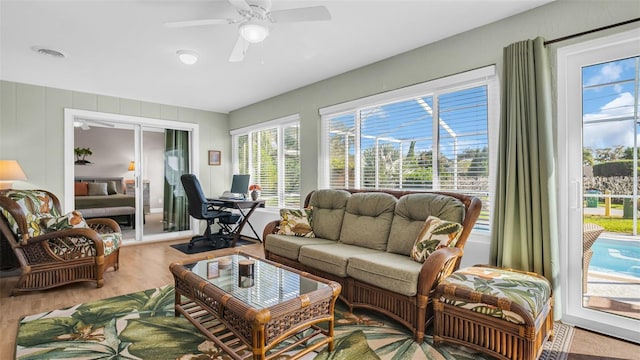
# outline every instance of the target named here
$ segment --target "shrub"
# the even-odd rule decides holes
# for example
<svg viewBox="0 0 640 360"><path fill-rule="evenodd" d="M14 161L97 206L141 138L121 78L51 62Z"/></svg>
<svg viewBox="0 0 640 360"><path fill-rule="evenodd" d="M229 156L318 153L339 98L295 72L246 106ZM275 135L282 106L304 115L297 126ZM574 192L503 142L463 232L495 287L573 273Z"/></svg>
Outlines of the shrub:
<svg viewBox="0 0 640 360"><path fill-rule="evenodd" d="M619 176L624 177L633 175L633 160L618 160L596 164L593 167L593 175L597 177L604 177Z"/></svg>

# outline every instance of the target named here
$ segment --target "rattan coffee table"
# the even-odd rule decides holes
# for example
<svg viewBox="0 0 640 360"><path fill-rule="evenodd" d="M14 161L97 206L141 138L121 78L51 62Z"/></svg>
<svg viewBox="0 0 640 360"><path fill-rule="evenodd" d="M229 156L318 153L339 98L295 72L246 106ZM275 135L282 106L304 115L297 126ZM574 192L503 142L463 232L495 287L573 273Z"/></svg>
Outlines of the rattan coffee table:
<svg viewBox="0 0 640 360"><path fill-rule="evenodd" d="M224 257L208 257L197 260L192 259L171 264L170 268L175 280L175 304L176 316L182 315L192 323L204 334L234 359L271 359L286 353L293 360L325 345L332 351L334 332L334 306L341 289L340 284L263 259L258 259L242 252ZM327 323L323 329L319 323Z"/></svg>

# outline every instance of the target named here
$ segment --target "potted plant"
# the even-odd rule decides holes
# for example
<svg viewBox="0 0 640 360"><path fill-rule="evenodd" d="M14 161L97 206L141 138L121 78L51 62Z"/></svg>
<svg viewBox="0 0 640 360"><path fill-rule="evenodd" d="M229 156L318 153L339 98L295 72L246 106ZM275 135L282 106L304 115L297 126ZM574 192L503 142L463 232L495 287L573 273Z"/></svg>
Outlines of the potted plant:
<svg viewBox="0 0 640 360"><path fill-rule="evenodd" d="M249 186L249 189L252 200L256 201L259 197L260 196L261 186L257 184L253 184Z"/></svg>
<svg viewBox="0 0 640 360"><path fill-rule="evenodd" d="M78 147L74 149L74 153L76 158L75 164L81 165L85 165L91 163L89 160L86 160L86 156L92 155L92 151L88 148L80 148Z"/></svg>

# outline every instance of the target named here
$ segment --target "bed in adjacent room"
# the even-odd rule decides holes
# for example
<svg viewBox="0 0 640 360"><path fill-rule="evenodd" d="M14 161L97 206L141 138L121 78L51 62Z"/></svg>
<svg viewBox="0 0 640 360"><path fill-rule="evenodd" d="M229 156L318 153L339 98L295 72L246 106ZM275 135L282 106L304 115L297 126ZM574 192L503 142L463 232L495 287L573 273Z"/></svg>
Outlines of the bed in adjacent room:
<svg viewBox="0 0 640 360"><path fill-rule="evenodd" d="M124 182L122 177L76 177L74 185L75 195L75 208L80 210L82 209L97 208L120 207L129 206L135 208L135 195L131 194L125 194L125 189Z"/></svg>

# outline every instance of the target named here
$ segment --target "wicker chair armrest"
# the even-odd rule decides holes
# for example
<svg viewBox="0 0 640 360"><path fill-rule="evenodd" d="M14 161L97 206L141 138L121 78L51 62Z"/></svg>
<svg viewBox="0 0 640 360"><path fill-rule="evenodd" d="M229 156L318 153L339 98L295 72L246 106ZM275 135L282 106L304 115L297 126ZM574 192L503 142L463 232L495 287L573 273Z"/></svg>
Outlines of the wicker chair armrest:
<svg viewBox="0 0 640 360"><path fill-rule="evenodd" d="M86 228L74 228L72 229L68 229L51 232L38 236L29 238L26 242L24 242L19 246L21 247L37 245L42 246L41 243L68 237L72 238L75 237L83 237L92 240L96 250L96 256L104 256L104 245L102 239L96 231Z"/></svg>
<svg viewBox="0 0 640 360"><path fill-rule="evenodd" d="M85 219L90 228L98 233L109 233L122 232L120 227L118 223L114 220L109 218L95 218L91 219Z"/></svg>
<svg viewBox="0 0 640 360"><path fill-rule="evenodd" d="M428 296L434 291L440 282L455 271L455 267L458 261L463 256L463 250L455 247L445 247L437 250L428 256L421 269L418 280L418 286L417 290L418 294Z"/></svg>
<svg viewBox="0 0 640 360"><path fill-rule="evenodd" d="M263 243L266 239L267 235L271 234L275 234L277 233L279 229L280 221L278 220L273 220L266 224L264 229L263 232Z"/></svg>

